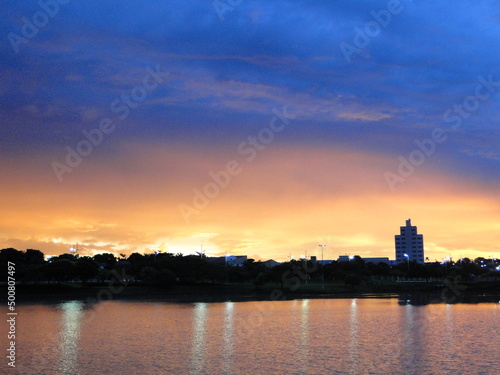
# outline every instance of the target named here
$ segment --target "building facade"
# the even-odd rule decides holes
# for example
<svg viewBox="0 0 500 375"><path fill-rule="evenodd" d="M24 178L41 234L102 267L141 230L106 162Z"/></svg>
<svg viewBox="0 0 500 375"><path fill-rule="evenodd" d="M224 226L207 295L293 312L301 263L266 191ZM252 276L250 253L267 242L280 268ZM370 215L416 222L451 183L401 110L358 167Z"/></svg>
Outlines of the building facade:
<svg viewBox="0 0 500 375"><path fill-rule="evenodd" d="M424 263L424 252L423 235L417 233L417 227L411 225L411 219L408 219L405 226L400 227L400 234L395 236L395 248L396 262L398 263L416 261L419 263Z"/></svg>

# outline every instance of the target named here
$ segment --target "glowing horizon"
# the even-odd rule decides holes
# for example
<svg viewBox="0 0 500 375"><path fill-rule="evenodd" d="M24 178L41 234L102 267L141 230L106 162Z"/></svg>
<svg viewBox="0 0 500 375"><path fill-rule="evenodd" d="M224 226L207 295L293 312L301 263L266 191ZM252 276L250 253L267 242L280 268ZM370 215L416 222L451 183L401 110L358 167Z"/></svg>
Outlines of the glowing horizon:
<svg viewBox="0 0 500 375"><path fill-rule="evenodd" d="M246 255L259 259L275 258L286 259L291 252L297 258L302 254L319 255L318 244L326 244L325 252L332 260L343 254L394 257L394 236L409 217L423 235L426 257L440 260L451 254L455 259L460 256L500 256L494 247L498 237L499 198L496 191L423 168L395 192L391 192L383 178L383 171L394 161L380 155L315 147L283 150L279 144L266 151L266 157L247 164L209 204L186 222L179 210L179 204L191 204L194 189L200 190L211 181L210 172L222 169L233 156L231 152L207 157L206 150L174 150L174 146L150 145L147 152L142 145L127 146L118 158L128 167L113 171L108 164L115 162L104 158L87 162L88 173L83 170L66 183L71 187L54 196L54 190L58 185L36 166L32 165L33 175L38 182L36 196L30 196L31 187L23 181L10 180L11 189L18 192L18 200L4 190L2 206L17 214L0 219L1 226L18 235L10 244L8 239L2 238L2 247L37 248L50 255L63 253L77 242L91 254L98 252L130 253L135 252L151 252L153 248L174 253L195 253L202 243L208 255ZM162 182L164 176L145 174L142 179L129 180L127 169L132 167L140 171L167 169L181 174L199 159L206 174L192 174ZM28 221L34 204L43 214L43 228L39 216ZM446 222L450 215L463 217L461 221ZM424 188L427 180L434 180L432 187ZM144 191L148 193L134 195L134 191ZM128 202L130 196L135 196L134 201ZM23 235L31 239L23 241Z"/></svg>

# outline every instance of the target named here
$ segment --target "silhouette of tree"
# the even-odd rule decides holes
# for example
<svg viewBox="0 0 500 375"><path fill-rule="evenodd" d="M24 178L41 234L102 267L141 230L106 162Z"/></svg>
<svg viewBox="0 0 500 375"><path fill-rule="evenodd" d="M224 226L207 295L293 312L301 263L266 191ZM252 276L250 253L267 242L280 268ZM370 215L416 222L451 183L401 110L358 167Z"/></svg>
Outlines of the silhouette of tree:
<svg viewBox="0 0 500 375"><path fill-rule="evenodd" d="M25 260L26 263L35 265L36 264L45 264L44 255L40 250L31 249L27 249L24 256Z"/></svg>
<svg viewBox="0 0 500 375"><path fill-rule="evenodd" d="M54 280L60 284L64 281L71 280L74 276L75 265L72 261L62 258L64 259L57 259L53 260L45 267L47 278L50 280Z"/></svg>
<svg viewBox="0 0 500 375"><path fill-rule="evenodd" d="M17 265L23 264L25 259L24 257L24 253L13 248L5 248L7 249L2 249L0 252L0 263L14 262Z"/></svg>
<svg viewBox="0 0 500 375"><path fill-rule="evenodd" d="M143 262L145 261L145 257L141 254L136 252L132 253L127 259L131 264L134 264L139 262Z"/></svg>
<svg viewBox="0 0 500 375"><path fill-rule="evenodd" d="M68 260L72 262L76 262L77 258L78 260L79 255L68 254L66 253L64 254L62 254L56 257L51 258L51 261L58 260Z"/></svg>
<svg viewBox="0 0 500 375"><path fill-rule="evenodd" d="M100 265L102 265L107 268L110 269L116 264L117 260L114 254L110 253L101 253L93 256L93 260L96 262Z"/></svg>
<svg viewBox="0 0 500 375"><path fill-rule="evenodd" d="M362 280L360 276L356 274L350 274L345 277L345 281L344 279L346 285L350 285L352 289L355 286L357 286L361 284Z"/></svg>
<svg viewBox="0 0 500 375"><path fill-rule="evenodd" d="M148 267L143 267L140 272L140 277L143 282L147 284L155 284L158 280L160 278L161 272L158 270L152 267L146 266Z"/></svg>
<svg viewBox="0 0 500 375"><path fill-rule="evenodd" d="M367 263L367 267L369 271L370 274L376 276L389 276L391 272L391 267L386 263L380 262L376 264L369 262L371 263Z"/></svg>
<svg viewBox="0 0 500 375"><path fill-rule="evenodd" d="M88 280L98 275L99 267L98 263L90 257L85 256L79 258L76 262L74 266L74 272L75 276L85 283Z"/></svg>

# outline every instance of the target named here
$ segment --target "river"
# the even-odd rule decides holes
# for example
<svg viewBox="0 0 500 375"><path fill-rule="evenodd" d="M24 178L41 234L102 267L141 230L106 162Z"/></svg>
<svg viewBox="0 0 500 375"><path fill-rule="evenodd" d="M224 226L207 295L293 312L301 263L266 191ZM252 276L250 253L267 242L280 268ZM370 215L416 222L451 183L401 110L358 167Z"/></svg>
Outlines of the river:
<svg viewBox="0 0 500 375"><path fill-rule="evenodd" d="M176 304L178 303L104 301L90 306L76 300L57 304L22 304L17 309L16 371L22 374L120 374L125 375L142 374L409 374L498 374L500 367L500 338L499 333L500 303L456 304L437 303L420 306L402 303L396 298L348 299L313 299L307 300ZM13 368L7 373L17 373Z"/></svg>

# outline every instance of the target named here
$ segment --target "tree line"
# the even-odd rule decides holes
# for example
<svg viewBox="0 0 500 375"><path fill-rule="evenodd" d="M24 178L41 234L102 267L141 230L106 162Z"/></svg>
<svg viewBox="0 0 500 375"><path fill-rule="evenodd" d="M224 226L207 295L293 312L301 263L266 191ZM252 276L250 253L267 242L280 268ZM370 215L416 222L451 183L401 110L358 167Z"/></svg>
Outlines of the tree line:
<svg viewBox="0 0 500 375"><path fill-rule="evenodd" d="M367 263L358 256L347 262L334 261L328 264L302 259L278 264L270 269L265 263L248 259L242 266L232 266L216 261L205 256L164 253L141 254L136 252L128 256L122 254L118 257L111 253L97 254L91 257L71 254L64 254L46 259L41 250L29 249L22 251L12 248L0 249L0 268L6 270L8 261L16 264L16 280L25 283L52 283L59 284L67 282L104 283L114 278L125 278L132 283L167 286L176 284L223 283L239 284L248 283L259 285L270 283L289 285L297 281L310 283L333 282L342 282L352 285L379 278L426 278L441 279L449 277L471 280L481 277L500 277L498 269L498 260L482 258L471 259L465 258L458 262L430 263L405 262L393 266L383 263ZM1 281L7 281L7 272L2 272Z"/></svg>

